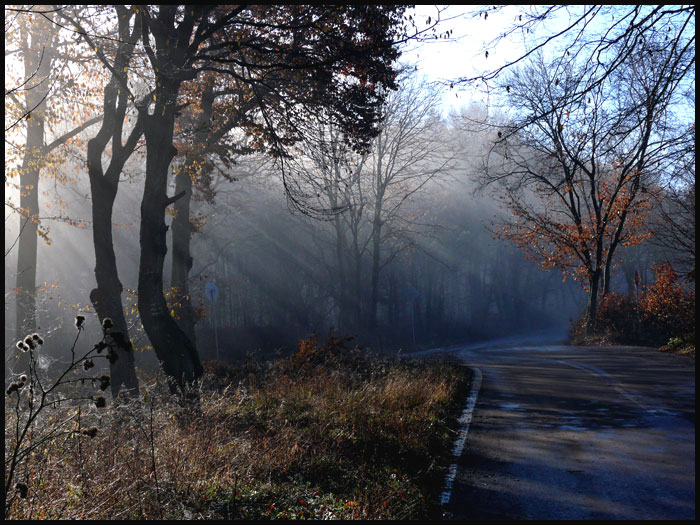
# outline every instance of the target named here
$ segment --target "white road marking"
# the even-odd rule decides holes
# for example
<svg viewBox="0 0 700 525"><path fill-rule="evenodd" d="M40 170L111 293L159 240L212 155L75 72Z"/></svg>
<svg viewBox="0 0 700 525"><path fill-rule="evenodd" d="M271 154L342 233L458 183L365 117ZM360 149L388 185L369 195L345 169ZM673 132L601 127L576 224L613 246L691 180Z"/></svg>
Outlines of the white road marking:
<svg viewBox="0 0 700 525"><path fill-rule="evenodd" d="M609 374L603 370L594 366L570 361L557 360L557 362L562 364L582 370L594 375L600 376L606 378L612 387L623 396L641 408L648 411L651 407L647 404L643 402L643 397L626 389L616 380Z"/></svg>
<svg viewBox="0 0 700 525"><path fill-rule="evenodd" d="M479 368L473 368L474 374L470 391L465 407L459 419L460 427L459 435L453 447L453 460L450 466L446 477L444 489L441 496L441 506L449 502L455 477L457 472L457 460L461 457L466 440L470 424L472 419L472 415L476 402L482 379L482 374Z"/></svg>

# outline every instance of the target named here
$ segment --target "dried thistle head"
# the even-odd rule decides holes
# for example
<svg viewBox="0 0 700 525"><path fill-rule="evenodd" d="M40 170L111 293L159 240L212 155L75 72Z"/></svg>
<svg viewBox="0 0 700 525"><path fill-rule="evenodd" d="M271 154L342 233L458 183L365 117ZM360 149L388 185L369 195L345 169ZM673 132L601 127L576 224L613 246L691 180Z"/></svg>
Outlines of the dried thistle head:
<svg viewBox="0 0 700 525"><path fill-rule="evenodd" d="M82 315L77 315L75 319L75 324L78 329L79 329L82 327L85 320L85 317Z"/></svg>
<svg viewBox="0 0 700 525"><path fill-rule="evenodd" d="M93 426L88 429L83 430L82 433L90 437L90 438L94 438L96 435L98 431L97 427Z"/></svg>
<svg viewBox="0 0 700 525"><path fill-rule="evenodd" d="M86 359L83 363L83 366L86 371L93 367L94 366L94 362L90 359Z"/></svg>
<svg viewBox="0 0 700 525"><path fill-rule="evenodd" d="M102 326L102 330L106 332L113 328L113 322L111 318L107 317L103 319Z"/></svg>
<svg viewBox="0 0 700 525"><path fill-rule="evenodd" d="M19 482L15 485L15 487L16 491L20 493L19 494L22 499L26 499L28 495L28 487L25 483Z"/></svg>
<svg viewBox="0 0 700 525"><path fill-rule="evenodd" d="M99 388L103 391L106 390L109 386L111 382L110 376L106 375L103 375L99 378L100 384Z"/></svg>

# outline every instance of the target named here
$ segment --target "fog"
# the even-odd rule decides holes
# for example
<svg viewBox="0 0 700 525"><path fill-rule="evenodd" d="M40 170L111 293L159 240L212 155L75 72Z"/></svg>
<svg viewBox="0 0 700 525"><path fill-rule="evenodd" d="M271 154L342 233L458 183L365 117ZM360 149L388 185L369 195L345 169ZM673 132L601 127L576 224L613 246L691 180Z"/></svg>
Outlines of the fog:
<svg viewBox="0 0 700 525"><path fill-rule="evenodd" d="M291 202L283 184L291 179L301 189L303 173L262 156L240 156L226 178L216 175L211 186L211 201L195 189L190 214L202 221L192 238L191 296L198 315L196 326L197 346L203 360L217 358L217 337L220 360L239 360L251 352L289 352L300 338L315 333L353 337L356 344L385 352L405 351L458 342L467 342L551 328L565 329L571 317L579 315L586 299L579 285L556 271L544 271L509 244L494 239L488 227L501 210L488 194L475 193L476 178L488 146L488 128L476 133L467 123L484 110L476 107L435 121L428 154L420 161L419 172L431 174L404 196L393 216L384 218L386 227L381 239L375 327L370 326L372 263L372 202L355 200L339 211L331 211L324 200L307 192L306 203L321 211L309 215ZM37 272L38 294L37 327L54 345L66 347L75 337L74 318L78 312L94 314L88 296L94 285L94 250L91 238L89 188L84 173L68 164L75 183L63 185L44 177L39 184L43 201L62 201L61 216L85 221L81 228L59 220L47 220L50 243L39 241ZM144 159L138 153L130 162L120 185L114 208L113 229L119 275L125 290L123 298L139 365L153 365L156 361L139 321L134 294L138 279L139 239L138 228ZM16 270L18 220L8 219L5 226L5 353L16 342L13 292ZM371 153L355 182L357 190L371 192ZM215 303L204 296L206 283L215 283L219 297ZM88 336L99 336L99 324L88 316ZM165 276L170 276L172 238L169 234ZM354 231L359 248L350 241ZM415 152L415 146L408 144L406 151Z"/></svg>
<svg viewBox="0 0 700 525"><path fill-rule="evenodd" d="M320 83L306 77L290 81L283 70L277 82L287 95L263 101L226 83L241 79L235 65L227 65L216 78L194 69L179 81L167 104L154 93L164 87L154 56L127 42L127 32L104 49L122 69L106 68L104 55L81 71L76 60L55 55L50 87L27 88L23 96L47 114L48 127L32 138L41 148L120 97L120 120L104 128L102 150L91 159L86 146L100 126L86 127L36 163L37 188L20 186L18 174L29 178L31 115L6 86L6 118L5 333L6 365L25 324L41 333L49 346L66 351L75 339L75 315L87 315L87 339L101 335L92 291L107 294L111 317L122 308L139 367L158 364L137 307L138 295L148 288L152 330L177 331L181 350L191 338L202 360L237 361L258 350L265 356L293 351L300 338L313 334L352 337L352 343L384 354L554 330L562 332L587 309L584 272L572 252L596 253L593 298L600 279L604 290L629 294L650 281L652 263L670 258L674 236L661 246L647 242L647 211L673 194L662 182L686 177L681 193L656 212L676 234L673 218L692 190L692 210L681 226L692 239L685 270L694 272L694 127L685 116L695 97L686 87L692 63L680 67L673 98L653 101L661 110L642 118L623 81L649 83L660 66L656 50L635 58L641 65L591 83L598 91L578 93L575 80L597 74L571 58L529 58L530 68L498 79L497 89L470 106L447 113L444 102L449 83L429 83L415 63L394 64L394 52L378 45L373 51L391 67L372 70L376 83L355 66L326 75L327 98L306 98ZM612 178L627 159L643 158L647 165L623 175L609 200L611 223L621 217L619 230L606 246L608 216L603 220L597 249L579 248L583 232L555 257L526 258L529 247L548 244L535 231L507 235L498 232L505 221L518 228L517 212L555 216L548 227L568 229L567 213L593 215L586 196L613 187ZM118 136L133 148L119 172L115 201L94 199L99 185L125 146L111 144ZM115 280L99 284L94 231L104 236L103 254L115 253ZM17 264L26 225L37 226L36 279L28 278L35 263ZM174 132L163 147L157 129L137 134L141 121L158 118ZM578 190L581 200L571 209L546 199ZM165 205L165 226L157 212L150 219L144 194ZM21 88L27 68L12 60L6 71ZM11 53L40 56L44 43L36 36L31 47ZM18 297L36 284L36 305L22 306ZM570 140L577 155L556 155L562 139ZM114 12L97 9L94 15L107 26ZM549 131L540 129L557 110L561 113ZM124 72L119 91L108 93L119 81L108 78ZM218 60L203 47L202 64ZM138 282L150 270L159 282ZM663 145L646 152L649 136ZM631 196L623 206L614 199L627 191ZM271 33L271 49L285 50ZM617 119L590 119L589 115L618 115ZM562 178L569 162L577 174ZM472 84L454 76L464 92ZM18 311L36 311L36 322ZM648 124L641 153L635 151ZM161 162L174 144L175 157ZM602 180L578 174L588 169ZM154 346L165 349L167 334ZM549 183L545 199L536 193ZM23 198L38 194L38 205ZM147 160L159 166L146 171Z"/></svg>

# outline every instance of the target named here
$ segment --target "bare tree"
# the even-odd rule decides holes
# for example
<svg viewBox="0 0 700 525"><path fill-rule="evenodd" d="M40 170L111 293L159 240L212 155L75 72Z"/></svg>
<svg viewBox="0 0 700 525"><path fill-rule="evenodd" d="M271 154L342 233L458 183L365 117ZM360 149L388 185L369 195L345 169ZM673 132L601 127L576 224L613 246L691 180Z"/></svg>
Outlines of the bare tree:
<svg viewBox="0 0 700 525"><path fill-rule="evenodd" d="M6 28L6 55L19 57L24 73L24 80L5 92L6 114L13 123L6 128L6 139L11 146L12 156L16 153L21 157L21 163L14 174L6 155L6 181L18 174L19 207L6 200L6 205L19 214L20 224L17 244L16 309L15 335L20 338L36 330L36 284L38 241L40 236L48 242L47 228L42 222L39 211L39 186L41 173L51 162L50 156L86 129L100 121L102 117L88 114L93 107L76 86L78 82L65 65L70 62L77 63L82 60L80 54L55 23L56 10L50 6L16 6L9 9L11 22ZM15 145L16 136L25 138L22 145ZM22 359L22 353L15 353L15 359ZM69 114L71 108L77 109Z"/></svg>
<svg viewBox="0 0 700 525"><path fill-rule="evenodd" d="M662 200L657 209L658 217L654 224L654 234L651 240L652 244L662 249L672 264L686 274L690 281L695 281L695 179L694 142L692 156L678 171L662 193Z"/></svg>
<svg viewBox="0 0 700 525"><path fill-rule="evenodd" d="M486 57L500 44L519 37L528 43L526 51L514 59L500 66L474 76L457 78L450 83L454 86L484 86L488 88L505 73L541 52L547 52L579 64L585 69L586 82L580 83L571 95L573 101L581 101L642 52L648 52L647 40L664 41L669 49L674 49L682 58L678 66L685 70L694 69L695 7L691 5L546 5L521 6L511 25L502 29L493 41L485 43L483 50ZM489 20L489 15L502 10L504 6L489 6L473 11L472 16L484 24L493 23L494 17ZM500 82L500 89L507 90L507 84Z"/></svg>
<svg viewBox="0 0 700 525"><path fill-rule="evenodd" d="M366 323L371 332L376 329L381 271L406 249L417 246L416 237L427 232L431 225L426 220L429 210L419 208L415 202L431 182L447 173L454 155L447 146L447 134L438 111L439 91L414 76L403 74L398 92L390 93L384 106L381 132L372 140L370 152L363 154L353 152L338 129L318 124L311 141L306 141L301 149L304 154L294 166L294 175L286 184L294 186L295 193L312 203L305 206L315 211L320 218L327 218L332 226L334 255L331 273L335 272L341 326L359 329ZM369 288L365 291L363 271L369 272Z"/></svg>
<svg viewBox="0 0 700 525"><path fill-rule="evenodd" d="M317 122L310 124L310 130L294 161L289 163L289 176L285 183L299 199L304 199L306 212L313 220L326 220L330 225L332 253L329 261L324 261L337 307L339 327L344 330L357 329L362 322L362 303L363 291L362 268L369 241L366 217L368 198L366 184L363 175L363 167L369 155L354 152L347 143L340 128L329 123ZM317 231L319 225L310 223L314 240L320 241ZM320 250L323 254L325 240L321 241Z"/></svg>
<svg viewBox="0 0 700 525"><path fill-rule="evenodd" d="M371 291L368 320L370 330L376 330L380 272L406 248L413 245L413 237L430 225L424 221L428 212L414 207L410 211L408 204L435 178L447 175L455 152L450 152L438 110L440 92L436 88L414 77L406 77L402 83L400 90L390 96L385 108L382 132L376 137L366 170L371 183L370 199L372 252L371 273Z"/></svg>
<svg viewBox="0 0 700 525"><path fill-rule="evenodd" d="M583 88L593 82L588 64L578 65L565 57L547 63L540 54L527 66L514 71L503 81L509 104L517 116L494 137L498 157L493 156L481 181L483 187L497 185L513 217L500 232L503 237L513 241L547 267L557 267L574 272L588 290L587 329L591 329L596 314L599 292L608 293L614 255L619 245L639 243L647 234L642 227L652 201L649 193L655 178L667 168L674 151L682 140L683 131L673 131L671 112L676 89L689 70L690 55L681 53L673 45L641 35L647 46L632 49L630 60L590 88L586 88L586 98L580 99Z"/></svg>

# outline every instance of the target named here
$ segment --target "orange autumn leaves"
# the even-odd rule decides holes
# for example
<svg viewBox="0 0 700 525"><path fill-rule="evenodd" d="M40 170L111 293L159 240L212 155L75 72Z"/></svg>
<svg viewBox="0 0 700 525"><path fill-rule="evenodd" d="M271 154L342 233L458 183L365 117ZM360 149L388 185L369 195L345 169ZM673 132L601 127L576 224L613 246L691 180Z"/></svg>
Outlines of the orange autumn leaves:
<svg viewBox="0 0 700 525"><path fill-rule="evenodd" d="M668 328L678 328L682 334L694 330L695 310L695 297L693 292L682 285L676 272L669 264L658 264L653 266L656 277L654 284L645 288L639 299L639 309L644 317Z"/></svg>
<svg viewBox="0 0 700 525"><path fill-rule="evenodd" d="M512 215L511 219L501 224L501 228L495 232L498 238L512 242L527 253L528 257L539 262L544 269L557 268L581 282L585 286L591 273L602 266L610 251L618 245L629 246L637 244L650 236L646 225L656 191L642 186L640 176L633 171L623 175L617 166L606 169L599 169L598 176L593 182L588 178L581 177L570 183L564 183L555 191L539 188L534 191L540 205L536 208L515 193L507 192L500 197Z"/></svg>

